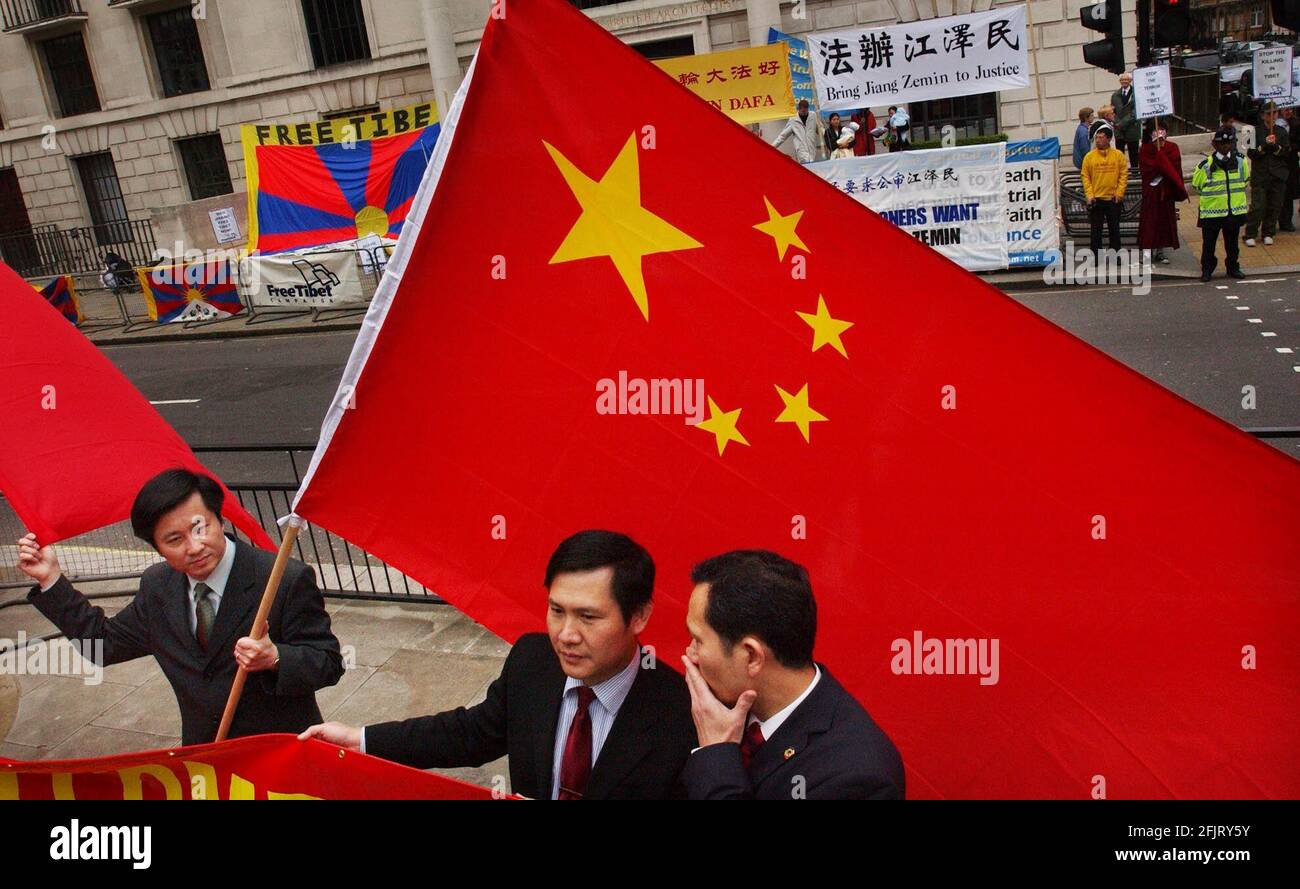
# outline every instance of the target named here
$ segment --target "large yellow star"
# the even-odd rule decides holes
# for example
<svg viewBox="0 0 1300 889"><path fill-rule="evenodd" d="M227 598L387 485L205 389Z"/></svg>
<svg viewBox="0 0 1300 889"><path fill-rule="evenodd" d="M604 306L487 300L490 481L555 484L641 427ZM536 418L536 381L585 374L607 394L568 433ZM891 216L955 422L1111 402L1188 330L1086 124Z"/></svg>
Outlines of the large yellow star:
<svg viewBox="0 0 1300 889"><path fill-rule="evenodd" d="M830 345L847 358L847 352L841 340L841 334L853 327L855 323L834 318L830 315L823 296L819 294L819 300L816 314L796 312L814 331L814 339L811 350L815 352L825 345Z"/></svg>
<svg viewBox="0 0 1300 889"><path fill-rule="evenodd" d="M765 195L764 200L769 219L752 227L772 237L779 255L779 260L783 262L788 249L792 244L806 253L812 253L797 234L796 228L803 214L803 210L787 215L779 214Z"/></svg>
<svg viewBox="0 0 1300 889"><path fill-rule="evenodd" d="M642 268L642 258L647 255L702 247L700 243L641 206L639 173L636 137L634 133L598 182L588 177L549 143L544 144L582 208L582 212L549 264L606 256L611 259L645 319L649 320L648 298Z"/></svg>
<svg viewBox="0 0 1300 889"><path fill-rule="evenodd" d="M723 454L727 444L732 441L748 446L748 442L738 429L737 425L742 409L726 412L722 411L711 397L707 399L710 412L710 418L697 424L695 428L715 434L719 456Z"/></svg>
<svg viewBox="0 0 1300 889"><path fill-rule="evenodd" d="M775 387L785 404L785 408L775 422L780 423L784 422L796 424L806 441L810 443L810 426L812 422L826 421L829 419L812 409L809 403L809 387L806 383L797 395L791 395L779 386Z"/></svg>

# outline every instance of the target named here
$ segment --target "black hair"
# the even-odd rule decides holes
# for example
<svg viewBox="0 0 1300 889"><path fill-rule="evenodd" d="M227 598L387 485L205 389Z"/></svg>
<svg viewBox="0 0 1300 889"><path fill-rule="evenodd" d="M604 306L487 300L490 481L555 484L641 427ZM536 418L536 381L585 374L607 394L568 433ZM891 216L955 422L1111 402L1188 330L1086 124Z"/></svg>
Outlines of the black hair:
<svg viewBox="0 0 1300 889"><path fill-rule="evenodd" d="M655 575L654 562L646 549L625 534L603 530L584 530L568 537L558 545L547 564L543 586L549 589L556 576L565 573L591 571L607 567L613 568L611 590L626 624L636 613L652 600Z"/></svg>
<svg viewBox="0 0 1300 889"><path fill-rule="evenodd" d="M157 525L163 516L187 500L195 493L199 494L205 506L220 520L224 497L224 493L220 485L209 476L198 474L182 468L175 468L163 472L146 482L136 497L131 510L130 519L135 536L156 548L154 533Z"/></svg>
<svg viewBox="0 0 1300 889"><path fill-rule="evenodd" d="M692 570L691 579L694 584L708 584L708 597L705 613L705 620L730 649L745 636L754 636L766 644L780 663L789 669L811 666L816 633L816 605L807 571L801 566L773 552L760 550L742 550L721 554L699 564Z"/></svg>

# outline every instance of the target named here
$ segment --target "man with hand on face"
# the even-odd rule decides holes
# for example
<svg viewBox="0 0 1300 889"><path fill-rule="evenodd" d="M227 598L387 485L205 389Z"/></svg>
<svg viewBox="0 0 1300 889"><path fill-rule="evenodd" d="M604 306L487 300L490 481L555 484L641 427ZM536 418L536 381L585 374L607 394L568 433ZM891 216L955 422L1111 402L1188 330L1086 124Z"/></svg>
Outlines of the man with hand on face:
<svg viewBox="0 0 1300 889"><path fill-rule="evenodd" d="M806 569L774 553L755 550L730 552L705 561L695 568L687 621L691 642L684 662L700 746L689 759L682 777L691 799L903 799L905 787L903 764L894 745L858 702L812 657L816 631L816 607Z"/></svg>
<svg viewBox="0 0 1300 889"><path fill-rule="evenodd" d="M63 577L55 552L30 534L19 541L19 568L37 583L28 600L70 639L102 644L104 666L153 654L176 694L182 721L182 744L191 745L214 741L238 665L251 673L230 728L230 737L298 731L322 718L313 692L334 685L344 672L340 648L311 569L297 560L289 560L262 640L250 638L251 628L276 556L225 536L221 516L225 493L215 480L182 468L165 471L145 484L132 505L131 522L135 535L153 546L165 561L144 571L136 597L112 618L92 604Z"/></svg>
<svg viewBox="0 0 1300 889"><path fill-rule="evenodd" d="M520 636L481 705L361 728L332 723L316 726L301 734L422 769L479 766L508 754L512 792L526 797L544 799L654 799L681 796L680 769L697 741L690 713L690 698L681 675L642 652L637 638L651 619L655 564L646 550L624 534L590 529L565 539L550 558L543 582L548 591L547 632Z"/></svg>

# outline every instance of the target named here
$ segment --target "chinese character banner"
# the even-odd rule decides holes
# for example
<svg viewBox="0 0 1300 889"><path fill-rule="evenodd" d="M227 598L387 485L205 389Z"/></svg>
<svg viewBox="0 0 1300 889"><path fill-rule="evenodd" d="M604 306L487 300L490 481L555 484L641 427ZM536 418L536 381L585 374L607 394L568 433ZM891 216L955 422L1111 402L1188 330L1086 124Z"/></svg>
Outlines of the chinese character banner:
<svg viewBox="0 0 1300 889"><path fill-rule="evenodd" d="M823 111L853 109L1015 89L1028 86L1028 43L1024 5L873 29L856 28L814 33L809 40L819 105Z"/></svg>
<svg viewBox="0 0 1300 889"><path fill-rule="evenodd" d="M1006 144L1001 142L984 145L890 153L833 160L805 167L900 228L968 270L991 270L1009 267L1005 218L1007 187L1004 171Z"/></svg>
<svg viewBox="0 0 1300 889"><path fill-rule="evenodd" d="M748 124L792 117L795 113L788 44L778 43L701 55L686 56L656 61L656 65L694 93L739 123Z"/></svg>

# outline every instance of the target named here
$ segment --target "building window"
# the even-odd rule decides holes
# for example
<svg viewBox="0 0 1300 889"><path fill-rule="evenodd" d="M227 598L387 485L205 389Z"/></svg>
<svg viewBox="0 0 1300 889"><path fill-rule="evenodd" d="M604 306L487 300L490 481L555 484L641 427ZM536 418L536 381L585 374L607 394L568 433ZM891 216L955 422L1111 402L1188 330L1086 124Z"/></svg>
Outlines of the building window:
<svg viewBox="0 0 1300 889"><path fill-rule="evenodd" d="M208 90L210 85L196 23L193 17L190 5L147 16L145 22L152 45L164 96L169 97Z"/></svg>
<svg viewBox="0 0 1300 889"><path fill-rule="evenodd" d="M176 144L181 158L189 186L191 201L233 193L233 188L221 135L215 133L196 137L177 140Z"/></svg>
<svg viewBox="0 0 1300 889"><path fill-rule="evenodd" d="M691 55L695 53L693 37L688 35L683 37L669 38L629 45L635 50L646 58L652 60L664 59Z"/></svg>
<svg viewBox="0 0 1300 889"><path fill-rule="evenodd" d="M51 88L57 100L59 117L66 117L98 111L101 107L86 51L82 33L80 31L43 41L39 45Z"/></svg>
<svg viewBox="0 0 1300 889"><path fill-rule="evenodd" d="M303 0L303 9L315 67L320 68L357 60L370 59L370 53L365 22L359 0Z"/></svg>
<svg viewBox="0 0 1300 889"><path fill-rule="evenodd" d="M91 221L96 231L96 238L101 245L127 242L132 240L125 203L112 155L106 152L73 158L88 205Z"/></svg>
<svg viewBox="0 0 1300 889"><path fill-rule="evenodd" d="M345 110L326 112L322 114L322 119L326 121L343 120L345 121L354 118L375 114L380 112L380 105L374 104Z"/></svg>
<svg viewBox="0 0 1300 889"><path fill-rule="evenodd" d="M996 93L987 93L915 103L908 106L911 129L910 134L913 142L939 140L945 125L955 126L957 139L998 134Z"/></svg>
<svg viewBox="0 0 1300 889"><path fill-rule="evenodd" d="M1261 9L1257 8L1251 11L1251 19L1250 24L1252 28L1259 28L1263 26L1263 10Z"/></svg>

